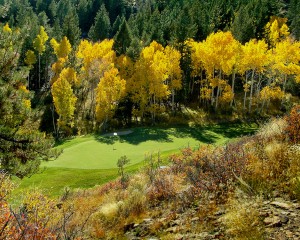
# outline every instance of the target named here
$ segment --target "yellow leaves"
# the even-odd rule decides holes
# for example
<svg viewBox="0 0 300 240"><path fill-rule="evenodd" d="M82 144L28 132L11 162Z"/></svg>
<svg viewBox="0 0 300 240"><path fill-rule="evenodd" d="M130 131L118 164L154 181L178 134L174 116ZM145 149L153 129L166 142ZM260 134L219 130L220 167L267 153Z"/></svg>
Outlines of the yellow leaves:
<svg viewBox="0 0 300 240"><path fill-rule="evenodd" d="M23 104L24 109L29 110L31 109L31 101L27 99L23 99L22 102L22 106Z"/></svg>
<svg viewBox="0 0 300 240"><path fill-rule="evenodd" d="M273 47L280 41L285 39L290 35L288 26L286 25L287 19L288 18L282 18L274 16L272 16L270 20L266 26L265 27L265 31L268 39L272 47Z"/></svg>
<svg viewBox="0 0 300 240"><path fill-rule="evenodd" d="M300 55L299 50L300 52L300 43L289 38L286 39L277 43L275 48L273 48L272 53L272 69L274 72L274 74L283 74L290 75L297 74L299 67Z"/></svg>
<svg viewBox="0 0 300 240"><path fill-rule="evenodd" d="M33 45L36 51L40 54L41 54L45 51L46 47L45 44L49 37L48 36L43 26L41 26L40 29L40 31L36 38L35 39L34 38Z"/></svg>
<svg viewBox="0 0 300 240"><path fill-rule="evenodd" d="M72 85L79 85L79 83L80 83L78 78L77 77L76 71L72 68L64 68L61 72L59 76L60 78L64 78Z"/></svg>
<svg viewBox="0 0 300 240"><path fill-rule="evenodd" d="M36 59L37 61L35 54L32 50L28 50L25 55L25 60L24 60L27 65L31 66L36 63Z"/></svg>
<svg viewBox="0 0 300 240"><path fill-rule="evenodd" d="M27 94L29 93L29 91L26 87L26 86L22 84L22 85L19 86L19 90L24 93Z"/></svg>
<svg viewBox="0 0 300 240"><path fill-rule="evenodd" d="M54 52L58 58L66 58L70 53L72 49L71 45L67 37L65 35L61 41L62 42L57 42L53 37L50 41L50 43L54 51Z"/></svg>
<svg viewBox="0 0 300 240"><path fill-rule="evenodd" d="M265 86L260 92L260 99L264 100L268 100L283 99L285 94L284 93L279 86L275 87Z"/></svg>
<svg viewBox="0 0 300 240"><path fill-rule="evenodd" d="M104 72L111 67L114 67L114 63L116 56L116 55L112 48L113 46L113 40L109 40L105 39L104 41L96 43L92 43L86 40L81 41L79 45L78 50L76 54L77 57L82 60L83 67L82 70L85 74L90 75L90 71L95 65L99 76L104 74L102 73Z"/></svg>
<svg viewBox="0 0 300 240"><path fill-rule="evenodd" d="M116 61L116 66L118 67L120 76L124 79L128 80L128 79L132 77L134 70L134 64L132 60L127 56L126 55L122 55L118 57Z"/></svg>
<svg viewBox="0 0 300 240"><path fill-rule="evenodd" d="M239 44L234 38L230 32L226 32L218 31L220 32L210 34L204 42L203 61L204 68L207 70L208 74L212 74L213 69L217 69L222 71L226 74L230 74L236 62L236 59L239 53Z"/></svg>
<svg viewBox="0 0 300 240"><path fill-rule="evenodd" d="M233 94L231 86L227 84L226 86L225 84L224 91L223 89L222 94L220 98L220 102L225 103L229 103L233 100L234 96L234 92Z"/></svg>
<svg viewBox="0 0 300 240"><path fill-rule="evenodd" d="M180 60L181 56L180 52L173 48L173 47L168 46L164 49L164 53L166 57L167 63L166 62L167 72L168 78L170 81L169 85L171 89L173 89L178 90L182 88L181 79L182 79L182 75L180 65Z"/></svg>
<svg viewBox="0 0 300 240"><path fill-rule="evenodd" d="M119 76L119 74L118 69L114 68L112 68L103 74L105 75L101 78L99 83L96 89L95 88L96 94L96 112L97 120L100 122L106 121L108 117L112 116L117 105L120 99L124 96L125 90L126 81Z"/></svg>
<svg viewBox="0 0 300 240"><path fill-rule="evenodd" d="M51 90L56 111L59 115L59 124L63 125L64 124L72 124L73 117L75 109L75 106L77 99L73 92L71 85L67 79L63 76L59 78L58 78L56 82L53 83Z"/></svg>
<svg viewBox="0 0 300 240"><path fill-rule="evenodd" d="M8 23L6 23L3 27L3 31L6 33L12 33L12 29L10 28Z"/></svg>
<svg viewBox="0 0 300 240"><path fill-rule="evenodd" d="M247 83L243 85L244 91L245 92L249 92L250 90L250 84Z"/></svg>
<svg viewBox="0 0 300 240"><path fill-rule="evenodd" d="M244 45L242 47L242 55L240 68L240 72L242 73L248 70L254 70L259 72L263 72L266 68L266 67L269 63L268 54L267 55L268 47L264 40L261 40L257 41L256 39L252 39Z"/></svg>
<svg viewBox="0 0 300 240"><path fill-rule="evenodd" d="M200 90L200 98L206 100L210 100L212 92L212 89L206 87L202 87Z"/></svg>

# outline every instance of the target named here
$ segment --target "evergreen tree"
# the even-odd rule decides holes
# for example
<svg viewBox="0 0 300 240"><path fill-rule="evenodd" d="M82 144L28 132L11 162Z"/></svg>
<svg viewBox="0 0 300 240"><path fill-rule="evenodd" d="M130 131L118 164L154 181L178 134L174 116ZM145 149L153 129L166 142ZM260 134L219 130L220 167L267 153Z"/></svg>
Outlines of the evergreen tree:
<svg viewBox="0 0 300 240"><path fill-rule="evenodd" d="M299 16L300 8L300 1L298 0L291 0L290 3L288 11L288 17L290 24L290 28L292 33L295 37L295 38L299 40L300 38L300 14Z"/></svg>
<svg viewBox="0 0 300 240"><path fill-rule="evenodd" d="M13 31L7 26L0 30L0 35L4 37L0 39L0 57L2 60L0 64L0 168L8 172L21 178L27 175L33 174L37 170L41 160L47 158L50 154L49 150L52 144L50 141L46 140L44 134L38 131L38 122L34 117L34 111L31 107L30 94L26 87L26 77L28 74L27 70L19 65L19 51L21 47L23 37L17 31Z"/></svg>
<svg viewBox="0 0 300 240"><path fill-rule="evenodd" d="M77 14L75 8L72 8L67 14L64 19L62 27L62 34L68 38L72 46L77 44L79 40L81 35L81 31L79 27L79 19Z"/></svg>
<svg viewBox="0 0 300 240"><path fill-rule="evenodd" d="M127 49L130 47L132 40L132 35L126 20L124 19L121 25L119 30L115 36L114 39L114 45L113 47L117 54L117 55L121 55L126 53Z"/></svg>
<svg viewBox="0 0 300 240"><path fill-rule="evenodd" d="M114 22L112 26L111 32L111 36L115 36L115 35L119 30L120 26L122 23L124 19L124 17L120 17L118 14L118 16Z"/></svg>
<svg viewBox="0 0 300 240"><path fill-rule="evenodd" d="M90 38L94 41L103 40L107 38L109 38L111 27L109 16L104 4L103 4L97 13L96 17L95 18L94 24L91 28L88 34L89 38Z"/></svg>

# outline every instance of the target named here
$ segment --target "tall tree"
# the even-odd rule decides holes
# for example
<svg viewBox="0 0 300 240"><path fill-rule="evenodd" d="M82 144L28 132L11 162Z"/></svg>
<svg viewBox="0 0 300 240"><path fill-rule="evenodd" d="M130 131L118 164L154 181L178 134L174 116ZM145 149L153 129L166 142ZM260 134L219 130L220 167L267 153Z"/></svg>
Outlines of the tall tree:
<svg viewBox="0 0 300 240"><path fill-rule="evenodd" d="M96 111L97 121L103 124L107 122L109 118L113 116L116 109L120 100L124 95L125 91L125 87L126 81L120 78L119 73L117 68L112 68L105 72L103 77L101 78L99 83L96 89Z"/></svg>
<svg viewBox="0 0 300 240"><path fill-rule="evenodd" d="M33 45L35 49L38 53L39 59L39 64L38 81L38 87L40 90L41 84L41 56L46 49L46 42L48 39L49 38L47 32L46 34L45 30L43 26L40 27L40 31L39 33L33 42Z"/></svg>
<svg viewBox="0 0 300 240"><path fill-rule="evenodd" d="M27 70L19 65L19 57L23 36L16 30L11 30L7 24L4 28L0 28L0 56L1 60L0 65L0 168L5 170L12 174L22 178L27 175L32 174L37 171L41 160L47 158L50 154L49 150L53 143L46 139L43 133L39 132L39 127L38 122L34 117L34 111L31 107L31 102L30 100L31 94L26 87L26 77L28 74Z"/></svg>
<svg viewBox="0 0 300 240"><path fill-rule="evenodd" d="M72 46L73 45L77 45L79 41L81 35L81 31L79 27L79 19L75 8L73 6L67 13L64 18L62 26L62 34L68 38Z"/></svg>
<svg viewBox="0 0 300 240"><path fill-rule="evenodd" d="M95 17L93 26L90 29L88 34L89 38L90 38L95 42L99 40L101 41L107 38L109 38L111 29L111 25L109 16L104 4L102 4L102 5L98 12L97 13L96 17Z"/></svg>
<svg viewBox="0 0 300 240"><path fill-rule="evenodd" d="M117 55L121 55L126 53L132 41L132 34L130 29L128 25L126 20L124 19L117 33L114 37L114 45L113 47L117 54Z"/></svg>

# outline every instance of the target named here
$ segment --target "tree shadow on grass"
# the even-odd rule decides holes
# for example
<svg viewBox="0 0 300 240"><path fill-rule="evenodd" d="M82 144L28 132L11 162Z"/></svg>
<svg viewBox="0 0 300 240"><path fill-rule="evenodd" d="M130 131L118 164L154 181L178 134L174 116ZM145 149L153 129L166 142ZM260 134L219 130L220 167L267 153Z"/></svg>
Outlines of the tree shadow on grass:
<svg viewBox="0 0 300 240"><path fill-rule="evenodd" d="M210 131L210 127L200 127L178 126L180 127L166 128L153 127L149 128L138 128L134 129L133 133L126 135L109 137L105 136L96 136L95 139L102 143L109 144L113 144L117 141L126 142L130 144L137 145L143 142L150 141L155 141L159 143L168 142L173 142L173 138L192 138L200 142L208 144L216 143L220 139L217 135Z"/></svg>
<svg viewBox="0 0 300 240"><path fill-rule="evenodd" d="M233 124L226 124L210 126L209 129L211 131L221 135L224 137L229 138L235 138L243 136L250 135L254 134L257 130L258 126L257 128L254 124L250 125L235 123Z"/></svg>

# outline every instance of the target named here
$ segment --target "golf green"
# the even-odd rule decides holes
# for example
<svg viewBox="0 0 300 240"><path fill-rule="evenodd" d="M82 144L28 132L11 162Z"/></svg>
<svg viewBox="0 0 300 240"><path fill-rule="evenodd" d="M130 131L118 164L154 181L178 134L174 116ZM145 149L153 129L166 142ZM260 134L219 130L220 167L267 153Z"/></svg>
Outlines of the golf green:
<svg viewBox="0 0 300 240"><path fill-rule="evenodd" d="M83 142L75 143L79 140L75 139L70 141L69 146L63 148L63 152L56 160L43 163L42 167L57 167L66 168L89 169L103 169L116 168L117 161L121 156L125 155L130 159L130 163L133 164L143 161L146 154L161 152L162 153L167 151L178 150L189 146L195 148L199 146L199 140L191 136L180 137L175 135L176 129L154 129L151 131L143 131L140 129L132 132L127 135L115 136L104 136L100 137L92 136L85 138Z"/></svg>
<svg viewBox="0 0 300 240"><path fill-rule="evenodd" d="M40 188L52 197L58 196L62 194L64 187L77 188L87 188L107 182L118 177L117 161L120 156L126 155L130 160L130 165L126 167L126 172L133 172L138 170L144 165L143 161L146 154L157 154L159 151L165 162L170 154L175 153L188 146L192 148L197 148L202 144L210 144L221 145L232 139L245 135L251 134L257 129L257 125L233 124L226 124L222 125L218 125L198 127L181 126L170 128L148 127L150 128L136 128L126 131L127 135L121 135L125 133L120 131L117 137L113 133L104 135L90 135L78 137L60 143L56 148L64 150L63 152L56 160L43 162L39 172L29 178L25 178L21 180L15 179L19 187L13 192L12 201L15 202L19 201L24 191L36 187Z"/></svg>
<svg viewBox="0 0 300 240"><path fill-rule="evenodd" d="M187 147L196 148L201 144L208 143L222 144L232 138L232 136L226 136L226 131L218 132L217 128L213 129L209 128L181 127L176 128L136 128L131 131L121 132L116 136L110 134L99 136L94 135L83 137L81 140L80 137L70 140L58 147L63 148L63 153L55 160L46 162L42 164L42 167L69 168L82 169L105 169L116 168L117 161L121 156L126 155L130 160L130 164L135 164L144 160L146 154L178 151L183 148ZM236 126L230 130L239 132Z"/></svg>

